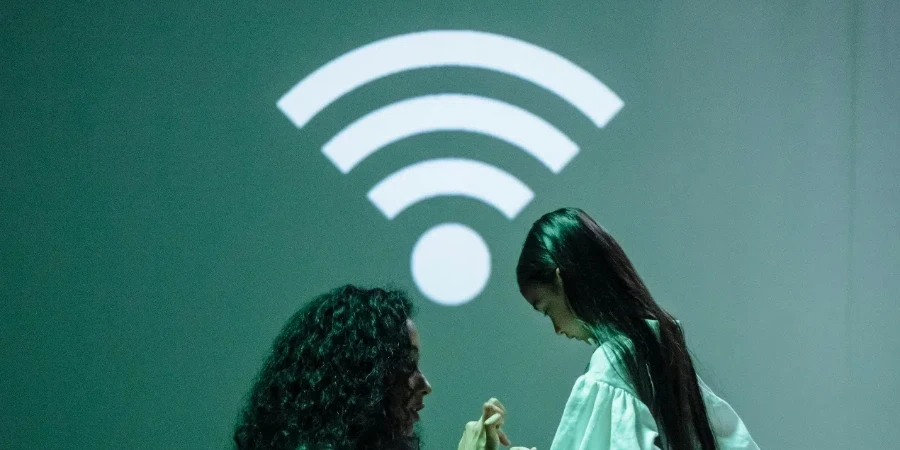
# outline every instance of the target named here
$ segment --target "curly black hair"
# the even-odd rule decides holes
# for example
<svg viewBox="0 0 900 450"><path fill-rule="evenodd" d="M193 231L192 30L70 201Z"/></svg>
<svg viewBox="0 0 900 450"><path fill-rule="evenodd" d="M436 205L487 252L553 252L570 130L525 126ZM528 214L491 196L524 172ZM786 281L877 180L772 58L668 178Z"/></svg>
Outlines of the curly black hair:
<svg viewBox="0 0 900 450"><path fill-rule="evenodd" d="M408 417L398 417L397 398L408 399L412 395L406 381L416 368L406 321L413 315L413 304L403 291L365 288L346 285L313 299L292 316L274 342L272 352L264 364L249 394L249 401L241 413L234 434L235 445L239 450L254 449L292 450L306 448L403 450L419 448L418 437L403 430Z"/></svg>

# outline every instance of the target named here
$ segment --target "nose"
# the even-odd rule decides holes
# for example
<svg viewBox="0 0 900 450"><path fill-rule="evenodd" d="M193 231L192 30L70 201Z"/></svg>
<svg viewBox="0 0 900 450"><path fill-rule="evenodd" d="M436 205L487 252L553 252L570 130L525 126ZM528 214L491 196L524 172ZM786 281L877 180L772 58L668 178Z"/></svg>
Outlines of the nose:
<svg viewBox="0 0 900 450"><path fill-rule="evenodd" d="M421 385L420 392L421 392L423 396L428 394L432 392L432 387L430 383L424 375L421 375Z"/></svg>

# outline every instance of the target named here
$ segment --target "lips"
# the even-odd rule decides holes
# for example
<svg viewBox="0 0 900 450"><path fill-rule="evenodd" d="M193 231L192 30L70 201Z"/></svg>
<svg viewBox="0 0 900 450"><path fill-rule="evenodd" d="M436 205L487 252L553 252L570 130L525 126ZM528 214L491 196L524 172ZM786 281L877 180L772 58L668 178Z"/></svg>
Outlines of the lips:
<svg viewBox="0 0 900 450"><path fill-rule="evenodd" d="M419 404L409 408L413 421L419 421L420 419L419 411L420 411L425 408L423 404Z"/></svg>

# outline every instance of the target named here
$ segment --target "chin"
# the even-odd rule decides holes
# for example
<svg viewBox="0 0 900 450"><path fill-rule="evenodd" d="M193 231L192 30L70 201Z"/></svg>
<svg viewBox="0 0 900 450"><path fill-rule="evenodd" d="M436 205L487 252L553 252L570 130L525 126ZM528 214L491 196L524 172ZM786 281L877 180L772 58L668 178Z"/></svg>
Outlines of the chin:
<svg viewBox="0 0 900 450"><path fill-rule="evenodd" d="M408 422L406 422L403 428L403 435L410 437L414 437L418 435L419 427L419 419L417 414L408 416Z"/></svg>
<svg viewBox="0 0 900 450"><path fill-rule="evenodd" d="M408 441L411 445L411 448L420 448L421 446L422 437L421 429L418 423L414 425L409 427L408 429L404 430L404 434Z"/></svg>
<svg viewBox="0 0 900 450"><path fill-rule="evenodd" d="M572 337L572 338L578 341L589 344L593 344L593 340L591 336L586 336L576 335Z"/></svg>

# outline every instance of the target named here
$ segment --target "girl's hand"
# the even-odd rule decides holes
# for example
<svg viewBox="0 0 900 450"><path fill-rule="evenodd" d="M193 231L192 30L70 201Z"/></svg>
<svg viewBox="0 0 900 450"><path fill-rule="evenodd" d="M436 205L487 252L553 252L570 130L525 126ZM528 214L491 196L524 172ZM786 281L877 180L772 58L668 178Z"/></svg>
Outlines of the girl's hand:
<svg viewBox="0 0 900 450"><path fill-rule="evenodd" d="M458 447L458 450L497 450L501 444L506 446L510 445L510 441L502 429L506 413L505 408L496 398L492 398L483 405L482 416L478 421L467 422L465 430Z"/></svg>

